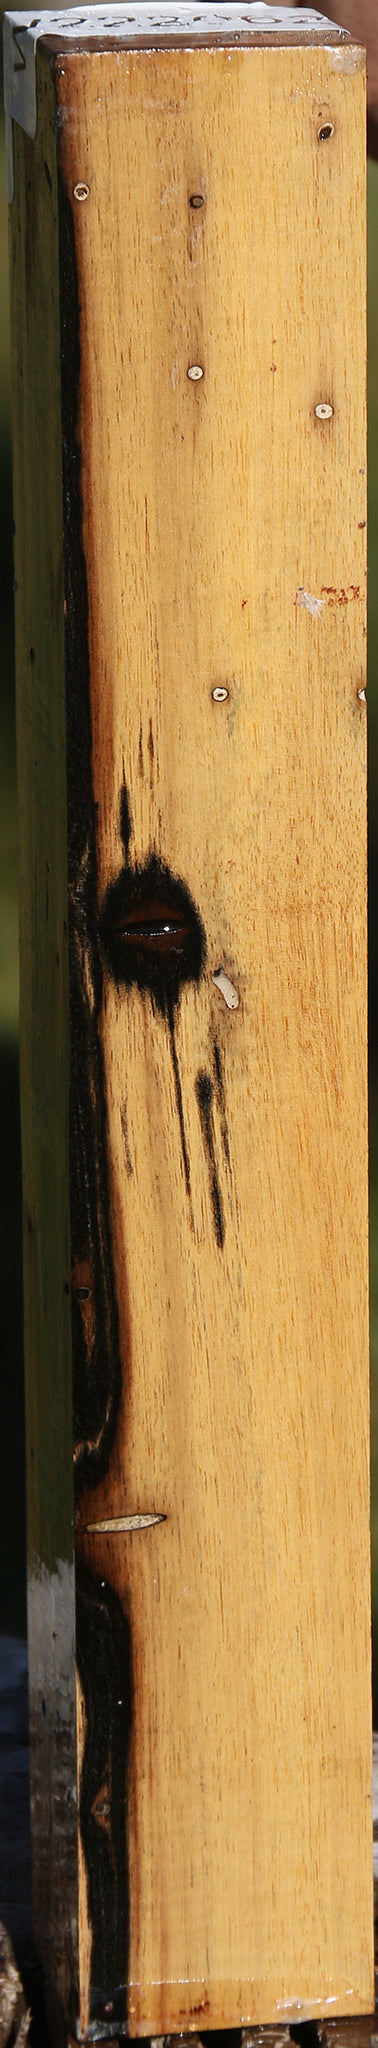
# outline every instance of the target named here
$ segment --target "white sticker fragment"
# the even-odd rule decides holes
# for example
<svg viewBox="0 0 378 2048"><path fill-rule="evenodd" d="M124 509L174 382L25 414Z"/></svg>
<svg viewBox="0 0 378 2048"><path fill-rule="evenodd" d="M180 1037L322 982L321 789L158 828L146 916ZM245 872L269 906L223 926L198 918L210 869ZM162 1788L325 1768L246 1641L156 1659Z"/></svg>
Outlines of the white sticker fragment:
<svg viewBox="0 0 378 2048"><path fill-rule="evenodd" d="M220 990L229 1009L236 1009L239 1005L239 996L236 989L222 967L222 965L212 973L211 978L216 987Z"/></svg>
<svg viewBox="0 0 378 2048"><path fill-rule="evenodd" d="M321 616L325 603L325 599L319 598L312 594L306 591L303 587L299 587L296 593L295 603L297 608L304 608L313 616Z"/></svg>

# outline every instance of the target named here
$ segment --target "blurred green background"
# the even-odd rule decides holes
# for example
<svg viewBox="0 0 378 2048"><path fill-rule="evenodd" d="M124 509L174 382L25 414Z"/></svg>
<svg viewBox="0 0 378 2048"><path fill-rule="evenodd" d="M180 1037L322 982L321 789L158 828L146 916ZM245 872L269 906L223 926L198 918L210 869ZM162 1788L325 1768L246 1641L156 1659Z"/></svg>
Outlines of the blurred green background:
<svg viewBox="0 0 378 2048"><path fill-rule="evenodd" d="M22 1342L21 1177L18 1083L18 970L16 776L14 713L11 464L9 409L9 360L7 214L4 130L0 128L0 1005L0 1243L1 1247L0 1324L3 1437L0 1494L0 1630L21 1634L26 1631L23 1377ZM370 944L370 1149L371 1171L371 1336L372 1448L372 1546L374 1718L378 1727L378 930L375 912L378 884L378 164L368 164L369 363L369 772Z"/></svg>

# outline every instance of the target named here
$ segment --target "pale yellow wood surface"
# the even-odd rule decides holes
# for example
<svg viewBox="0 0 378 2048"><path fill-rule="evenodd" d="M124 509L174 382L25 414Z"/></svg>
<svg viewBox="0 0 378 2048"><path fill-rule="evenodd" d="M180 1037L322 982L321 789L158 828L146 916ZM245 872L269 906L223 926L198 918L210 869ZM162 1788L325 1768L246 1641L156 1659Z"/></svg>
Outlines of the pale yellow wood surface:
<svg viewBox="0 0 378 2048"><path fill-rule="evenodd" d="M155 849L190 889L206 930L207 962L200 988L183 991L175 1028L192 1196L187 1198L169 1029L148 998L107 983L101 1023L107 1090L113 1231L124 1379L122 1408L107 1480L81 1504L81 1550L121 1593L131 1620L134 1681L129 1843L131 1922L129 2025L134 2034L368 2010L373 1999L369 1598L365 911L366 705L358 697L365 672L364 195L364 77L361 51L290 48L65 54L57 69L63 175L74 210L81 317L81 431L84 538L88 574L94 784L100 900L123 864L119 822L123 779L130 795L132 864ZM195 1083L201 1070L213 1078L213 1145L226 1227L223 1250L217 1243ZM133 1533L85 1537L86 1519L164 1511L166 1523ZM230 1011L210 976L222 963L239 995L239 1008ZM224 1105L215 1090L214 1039L224 1064ZM82 1895L82 2019L88 1952ZM323 399L334 407L329 423L314 417ZM321 121L335 125L330 142L316 140ZM90 188L85 203L72 197L80 180ZM206 199L197 213L187 203L193 190ZM192 363L204 368L202 381L187 380Z"/></svg>

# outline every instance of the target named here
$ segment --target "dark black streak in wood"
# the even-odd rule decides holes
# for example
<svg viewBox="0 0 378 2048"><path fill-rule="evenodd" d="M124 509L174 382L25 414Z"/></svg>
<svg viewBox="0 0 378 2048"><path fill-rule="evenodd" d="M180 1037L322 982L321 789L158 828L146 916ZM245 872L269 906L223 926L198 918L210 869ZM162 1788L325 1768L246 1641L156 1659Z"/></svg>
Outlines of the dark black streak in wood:
<svg viewBox="0 0 378 2048"><path fill-rule="evenodd" d="M128 863L130 852L130 844L132 833L132 820L129 796L125 781L124 779L121 791L120 802L120 835L125 857L126 864ZM141 742L141 732L140 734L140 744Z"/></svg>
<svg viewBox="0 0 378 2048"><path fill-rule="evenodd" d="M147 742L150 765L150 790L153 794L154 776L154 746L152 725L152 721L150 717L149 724L148 742Z"/></svg>
<svg viewBox="0 0 378 2048"><path fill-rule="evenodd" d="M224 1078L222 1059L220 1048L216 1040L214 1040L213 1048L214 1060L215 1082L218 1105L220 1115L221 1133L225 1158L228 1167L231 1168L230 1152L226 1118L226 1100Z"/></svg>
<svg viewBox="0 0 378 2048"><path fill-rule="evenodd" d="M61 182L59 198L59 237L61 293L61 347L66 630L65 634L67 745L67 774L71 1062L70 1091L70 1184L72 1260L87 1263L92 1275L92 1314L90 1326L74 1293L72 1303L75 1468L77 1491L83 1483L96 1484L106 1471L116 1427L121 1387L117 1310L111 1261L104 1069L98 1027L103 978L98 933L95 816L92 786L92 746L89 676L87 575L82 540L81 455L77 435L78 396L80 373L79 315L74 235L71 208Z"/></svg>
<svg viewBox="0 0 378 2048"><path fill-rule="evenodd" d="M204 1147L208 1162L209 1170L210 1189L216 1241L219 1248L223 1249L225 1233L224 1216L222 1200L218 1179L215 1155L213 1120L213 1084L209 1075L203 1069L198 1075L196 1081L196 1094L199 1110Z"/></svg>
<svg viewBox="0 0 378 2048"><path fill-rule="evenodd" d="M64 547L70 996L70 1191L72 1274L73 1389L76 1498L84 1485L97 1484L107 1469L116 1430L121 1389L118 1319L111 1254L105 1077L98 1025L104 987L99 932L89 666L87 577L82 538L81 458L77 429L80 376L79 307L73 217L62 179L59 191L59 229ZM76 1656L85 1699L86 1731L80 1790L80 1821L88 1887L89 1913L92 1933L90 2006L92 2020L126 2026L129 1941L129 1882L127 1864L127 1771L131 1718L131 1665L129 1625L117 1597L106 1584L81 1571L76 1576ZM99 1797L106 1778L107 1796Z"/></svg>
<svg viewBox="0 0 378 2048"><path fill-rule="evenodd" d="M130 1148L128 1125L127 1106L126 1101L121 1105L120 1112L120 1116L126 1172L130 1179L133 1175L133 1167Z"/></svg>
<svg viewBox="0 0 378 2048"><path fill-rule="evenodd" d="M185 1179L188 1196L190 1197L190 1166L186 1138L181 1081L174 1028L174 1013L173 1005L168 1017L172 1058L173 1072L175 1085L176 1101L180 1128L182 1152Z"/></svg>
<svg viewBox="0 0 378 2048"><path fill-rule="evenodd" d="M126 1807L132 1711L132 1677L130 1628L117 1594L102 1580L80 1566L77 1573L77 1660L85 1707L85 1737L80 1790L80 1825L87 1872L90 1922L92 1931L90 2022L118 2021L124 2027L127 2014L127 1989L124 1954L128 1952L130 1903L126 1850Z"/></svg>

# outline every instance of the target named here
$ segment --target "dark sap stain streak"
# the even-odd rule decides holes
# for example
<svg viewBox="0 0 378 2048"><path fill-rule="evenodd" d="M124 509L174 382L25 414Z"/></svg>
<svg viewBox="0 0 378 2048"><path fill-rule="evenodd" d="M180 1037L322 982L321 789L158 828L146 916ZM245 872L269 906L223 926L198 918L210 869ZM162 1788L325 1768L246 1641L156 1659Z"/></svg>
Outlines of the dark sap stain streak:
<svg viewBox="0 0 378 2048"><path fill-rule="evenodd" d="M78 395L80 376L79 310L74 237L70 204L61 185L59 203L64 543L68 849L71 1067L70 1082L70 1191L72 1258L87 1259L93 1272L92 1324L90 1345L78 1298L73 1294L72 1320L73 1344L75 1465L77 1485L97 1483L107 1469L117 1421L121 1387L117 1311L111 1260L104 1068L97 1022L102 1001L102 967L98 935L95 821L91 768L92 745L88 637L88 591L82 539L81 459L77 436Z"/></svg>
<svg viewBox="0 0 378 2048"><path fill-rule="evenodd" d="M81 1777L79 1818L88 1879L89 1912L92 1934L90 2022L125 2025L127 1992L125 1977L125 1929L129 1921L129 1890L126 1851L125 1807L127 1792L132 1706L131 1646L129 1625L117 1595L109 1586L83 1567L77 1569L77 1660L85 1707L85 1737Z"/></svg>
<svg viewBox="0 0 378 2048"><path fill-rule="evenodd" d="M182 1091L175 1036L175 1014L182 988L189 980L198 985L204 969L206 946L204 929L197 909L187 887L154 852L141 867L130 865L131 816L127 789L123 786L120 802L120 830L126 864L108 890L101 910L100 929L104 957L108 969L119 987L136 986L142 995L149 994L156 1008L166 1020L169 1032L185 1182L190 1196L190 1166L185 1130Z"/></svg>
<svg viewBox="0 0 378 2048"><path fill-rule="evenodd" d="M227 1166L231 1169L230 1153L226 1117L226 1101L224 1079L222 1060L220 1049L216 1040L214 1040L213 1048L216 1092L220 1116L222 1142Z"/></svg>
<svg viewBox="0 0 378 2048"><path fill-rule="evenodd" d="M132 825L129 799L126 784L124 779L121 791L120 800L120 833L126 864L129 860L130 844L132 832Z"/></svg>
<svg viewBox="0 0 378 2048"><path fill-rule="evenodd" d="M77 429L80 380L79 304L73 222L69 200L60 180L59 225L64 558L70 997L70 1196L73 1281L72 1302L73 1393L76 1496L84 1485L97 1484L107 1469L116 1430L121 1389L118 1317L111 1257L105 1079L98 1024L103 992L103 971L99 938L88 636L88 591L82 537L81 463ZM129 1890L126 1857L127 1823L127 1765L131 1717L129 1624L110 1588L81 1572L77 1590L77 1660L85 1698L86 1728L80 1795L80 1814L92 1935L91 1968L91 2007L93 2019L117 2019L125 2025L129 1942Z"/></svg>
<svg viewBox="0 0 378 2048"><path fill-rule="evenodd" d="M202 1134L205 1151L208 1159L210 1186L216 1241L219 1248L223 1248L225 1233L224 1217L222 1199L218 1179L215 1155L213 1120L213 1082L203 1069L197 1076L195 1087L200 1116Z"/></svg>
<svg viewBox="0 0 378 2048"><path fill-rule="evenodd" d="M174 1012L172 1007L172 1011L168 1018L173 1070L175 1084L176 1100L180 1128L182 1152L185 1179L188 1196L190 1196L190 1166L186 1138L181 1081L174 1030Z"/></svg>
<svg viewBox="0 0 378 2048"><path fill-rule="evenodd" d="M123 1142L123 1146L126 1171L129 1178L133 1177L133 1167L130 1148L128 1128L127 1105L125 1101L121 1106L120 1111L120 1118Z"/></svg>

